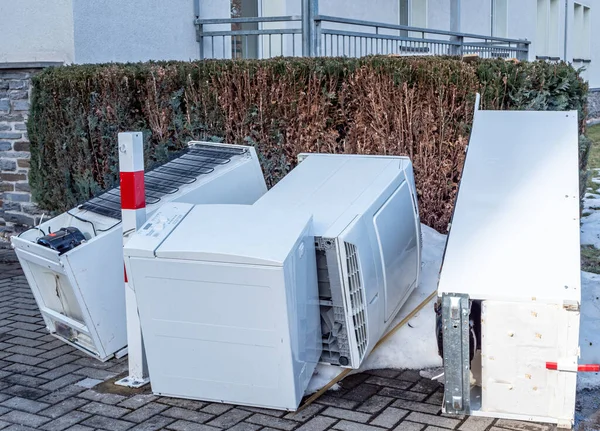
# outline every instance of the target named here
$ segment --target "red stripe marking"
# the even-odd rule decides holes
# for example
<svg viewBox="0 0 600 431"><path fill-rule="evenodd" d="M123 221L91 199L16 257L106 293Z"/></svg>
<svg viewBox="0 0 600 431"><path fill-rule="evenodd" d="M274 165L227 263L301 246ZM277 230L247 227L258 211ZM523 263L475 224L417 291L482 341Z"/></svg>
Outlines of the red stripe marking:
<svg viewBox="0 0 600 431"><path fill-rule="evenodd" d="M124 280L127 284L128 280L126 270L125 264L124 266Z"/></svg>
<svg viewBox="0 0 600 431"><path fill-rule="evenodd" d="M135 172L120 172L120 178L121 208L131 210L139 209L145 207L145 196L144 175L144 171L139 171Z"/></svg>
<svg viewBox="0 0 600 431"><path fill-rule="evenodd" d="M598 364L586 364L582 365L579 365L578 367L578 371L583 372L600 372L600 365Z"/></svg>
<svg viewBox="0 0 600 431"><path fill-rule="evenodd" d="M577 371L580 372L600 372L600 364L585 364L581 365L578 365ZM557 370L559 365L555 362L546 362L546 369L551 370Z"/></svg>

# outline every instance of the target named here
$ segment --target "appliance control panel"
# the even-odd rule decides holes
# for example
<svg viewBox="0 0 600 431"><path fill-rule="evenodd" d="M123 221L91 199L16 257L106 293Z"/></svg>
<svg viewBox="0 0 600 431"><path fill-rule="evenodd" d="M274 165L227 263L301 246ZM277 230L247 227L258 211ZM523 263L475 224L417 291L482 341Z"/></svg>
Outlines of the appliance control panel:
<svg viewBox="0 0 600 431"><path fill-rule="evenodd" d="M154 213L152 217L137 231L125 245L125 253L130 256L151 257L155 257L155 251L160 245L186 216L195 205L184 203L169 203L164 205Z"/></svg>

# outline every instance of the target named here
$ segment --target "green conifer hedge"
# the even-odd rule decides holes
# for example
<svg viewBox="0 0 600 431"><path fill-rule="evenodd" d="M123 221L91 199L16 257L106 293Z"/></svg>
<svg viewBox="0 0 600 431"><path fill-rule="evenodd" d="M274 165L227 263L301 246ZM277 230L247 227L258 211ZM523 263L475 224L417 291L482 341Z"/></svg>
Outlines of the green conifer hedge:
<svg viewBox="0 0 600 431"><path fill-rule="evenodd" d="M337 58L280 58L256 61L151 62L134 64L79 65L48 69L34 78L31 111L28 126L31 149L30 183L34 199L45 210L64 211L118 183L117 133L121 131L144 131L146 164L150 166L166 160L171 152L181 149L189 140L215 140L256 146L267 182L271 186L294 166L298 152L319 152L410 155L414 164L422 221L439 230L445 230L450 218L470 131L476 92L482 93L482 109L547 110L579 110L580 131L583 135L587 87L575 69L564 63L514 62L497 59L467 62L451 57L368 57L359 59ZM586 143L582 141L582 155L587 154ZM585 173L585 156L580 170Z"/></svg>

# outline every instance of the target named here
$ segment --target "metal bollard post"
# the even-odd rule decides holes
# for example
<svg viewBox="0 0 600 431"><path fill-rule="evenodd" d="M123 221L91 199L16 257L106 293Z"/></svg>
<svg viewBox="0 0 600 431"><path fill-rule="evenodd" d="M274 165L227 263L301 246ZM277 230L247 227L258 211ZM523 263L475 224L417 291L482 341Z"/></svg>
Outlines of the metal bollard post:
<svg viewBox="0 0 600 431"><path fill-rule="evenodd" d="M123 241L126 242L128 236L142 226L146 220L145 190L144 181L143 137L141 132L127 132L118 134L120 179L120 186L122 217ZM127 275L125 270L125 288L127 327L128 357L129 375L114 383L121 386L140 387L149 382L147 366L135 293L127 281Z"/></svg>

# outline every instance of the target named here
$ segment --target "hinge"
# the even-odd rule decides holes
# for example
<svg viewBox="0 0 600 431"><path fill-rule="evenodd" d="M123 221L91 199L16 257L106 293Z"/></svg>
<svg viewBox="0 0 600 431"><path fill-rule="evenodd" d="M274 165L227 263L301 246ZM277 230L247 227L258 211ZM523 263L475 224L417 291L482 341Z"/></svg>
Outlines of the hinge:
<svg viewBox="0 0 600 431"><path fill-rule="evenodd" d="M570 311L579 312L580 310L580 304L578 301L566 300L564 301L563 302L563 307L566 311Z"/></svg>

